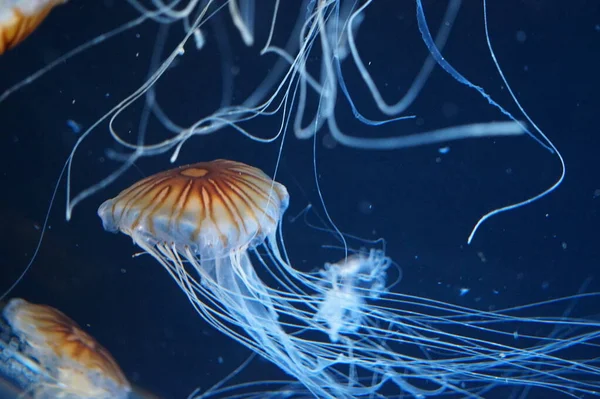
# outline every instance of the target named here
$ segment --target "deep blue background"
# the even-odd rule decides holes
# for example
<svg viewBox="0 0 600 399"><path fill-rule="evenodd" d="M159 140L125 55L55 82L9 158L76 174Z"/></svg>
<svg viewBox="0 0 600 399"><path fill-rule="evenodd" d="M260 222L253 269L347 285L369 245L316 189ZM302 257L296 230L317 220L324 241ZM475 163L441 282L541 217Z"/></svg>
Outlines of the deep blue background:
<svg viewBox="0 0 600 399"><path fill-rule="evenodd" d="M385 237L390 255L404 269L403 292L485 309L526 303L575 293L586 278L595 276L600 258L598 223L600 176L598 165L598 72L600 64L600 3L593 1L492 0L488 5L491 40L508 80L527 112L562 152L567 165L567 179L553 194L527 207L495 217L482 226L471 247L465 244L473 224L488 210L527 198L552 184L561 173L557 158L526 137L448 143L449 153L441 154L436 146L397 151L370 152L322 145L326 132L319 133L316 156L320 183L330 215L342 231L371 239ZM130 258L137 250L126 237L104 233L96 212L98 205L141 177L170 167L167 155L142 160L112 186L80 204L69 224L64 219L65 185L62 181L43 246L30 272L11 295L56 306L83 325L114 354L130 379L167 397L182 397L198 386L206 387L222 378L246 357L249 351L210 328L197 316L167 274L148 257ZM144 81L158 28L155 23L147 23L76 56L0 104L0 221L0 292L7 288L25 267L35 247L59 172L77 137L66 122L71 119L86 128ZM55 10L41 28L19 47L0 57L0 92L72 48L138 16L125 1L74 1ZM399 98L411 83L427 53L418 32L413 1L379 0L369 8L357 39L361 54L388 102ZM475 92L463 87L438 68L409 112L419 118L375 129L354 121L346 103L340 98L338 116L345 131L364 136L405 134L449 125L503 119ZM197 52L191 45L157 87L160 102L180 123L190 123L220 104L220 63L213 28L207 28L207 48ZM493 66L485 42L481 1L465 1L443 54L451 64L513 112L517 111ZM247 162L273 174L279 144L259 145L229 130L212 136L192 139L185 145L177 165L223 157ZM312 141L300 141L289 134L277 178L289 188L293 200L287 216L293 217L311 202L321 216L312 170ZM272 9L272 4L258 12L258 46L245 49L226 14L219 23L229 35L235 65L242 71L236 83L235 99L240 102L268 71L274 56L258 57ZM334 238L286 218L284 228L290 255L297 265L308 270L341 257L341 252L319 248L323 244L336 244ZM75 159L72 187L76 192L99 180L118 165L105 157L105 148L114 148L103 123L83 145ZM347 81L362 112L370 118L381 119L351 64L345 65ZM115 123L120 132L136 131L140 106L134 106ZM446 1L424 1L425 9L432 30L439 23ZM258 120L247 126L258 135L269 136L277 129L277 118ZM181 38L184 29L174 23L165 48L172 49ZM296 18L293 6L280 19L288 22ZM149 128L159 138L161 126L154 121ZM598 311L588 303L581 313L594 314ZM284 44L284 22L275 41ZM600 283L594 280L588 290L600 291ZM460 288L471 289L460 297Z"/></svg>

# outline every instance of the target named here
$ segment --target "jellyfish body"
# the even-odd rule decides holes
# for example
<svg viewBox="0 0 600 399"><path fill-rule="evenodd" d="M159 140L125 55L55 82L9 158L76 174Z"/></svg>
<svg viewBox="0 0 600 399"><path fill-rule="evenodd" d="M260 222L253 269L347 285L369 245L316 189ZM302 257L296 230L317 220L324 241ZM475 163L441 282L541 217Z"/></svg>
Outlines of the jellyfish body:
<svg viewBox="0 0 600 399"><path fill-rule="evenodd" d="M98 211L106 230L122 232L133 237L136 242L143 241L150 245L158 245L168 241L179 252L196 253L204 259L222 258L230 253L253 248L275 234L279 220L289 201L286 187L272 181L258 169L236 162L224 160L217 160L210 162L200 163L171 170L148 177L122 192L117 198L105 202Z"/></svg>
<svg viewBox="0 0 600 399"><path fill-rule="evenodd" d="M172 276L200 315L213 326L273 362L296 379L314 396L324 398L389 397L405 395L414 398L450 394L473 398L484 397L490 390L528 385L563 392L593 393L600 387L598 362L592 353L584 359L570 359L567 354L572 345L593 348L597 345L599 322L563 317L548 319L519 315L532 307L489 312L464 308L428 299L404 295L393 290L388 282L392 261L379 249L360 251L334 264L326 264L320 271L309 273L293 268L287 258L279 226L288 202L287 189L257 169L237 162L219 160L173 169L147 178L100 205L99 214L107 230L120 231L132 237L135 243L155 258ZM513 328L527 330L516 341Z"/></svg>
<svg viewBox="0 0 600 399"><path fill-rule="evenodd" d="M54 7L67 1L68 0L2 0L0 3L0 54L16 46L24 40L40 25Z"/></svg>
<svg viewBox="0 0 600 399"><path fill-rule="evenodd" d="M12 366L4 368L3 372L19 373L12 376L21 385L28 389L36 399L64 398L119 399L127 399L132 388L111 354L92 337L81 329L75 322L61 312L49 306L30 303L22 299L18 298L10 301L4 309L3 315L10 327L10 331L18 340L18 344L2 343L5 348L2 354Z"/></svg>

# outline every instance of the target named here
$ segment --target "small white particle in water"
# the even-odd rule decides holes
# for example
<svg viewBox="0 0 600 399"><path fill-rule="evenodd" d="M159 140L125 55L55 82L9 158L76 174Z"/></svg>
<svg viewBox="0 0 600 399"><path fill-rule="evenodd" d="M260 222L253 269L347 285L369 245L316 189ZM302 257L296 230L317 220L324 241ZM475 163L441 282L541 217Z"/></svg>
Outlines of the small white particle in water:
<svg viewBox="0 0 600 399"><path fill-rule="evenodd" d="M516 331L513 333L513 337L516 341L519 337L518 331Z"/></svg>
<svg viewBox="0 0 600 399"><path fill-rule="evenodd" d="M566 250L567 248L567 243L563 241L561 244L563 250Z"/></svg>
<svg viewBox="0 0 600 399"><path fill-rule="evenodd" d="M360 212L366 215L369 215L373 213L374 209L374 208L373 204L366 200L362 200L364 201L359 202L358 207Z"/></svg>
<svg viewBox="0 0 600 399"><path fill-rule="evenodd" d="M544 281L541 286L541 288L545 290L549 288L550 283L548 281Z"/></svg>
<svg viewBox="0 0 600 399"><path fill-rule="evenodd" d="M469 288L461 288L460 291L460 296L463 296L467 294L470 290Z"/></svg>
<svg viewBox="0 0 600 399"><path fill-rule="evenodd" d="M73 120L69 119L66 123L67 125L75 134L80 133L82 126L78 123Z"/></svg>
<svg viewBox="0 0 600 399"><path fill-rule="evenodd" d="M139 52L137 52L135 56L136 56L137 59L139 56Z"/></svg>
<svg viewBox="0 0 600 399"><path fill-rule="evenodd" d="M479 251L478 250L477 255L482 263L486 263L487 261L485 254L481 251Z"/></svg>
<svg viewBox="0 0 600 399"><path fill-rule="evenodd" d="M224 361L222 357L220 356L219 355L218 359L217 359L219 364L223 364Z"/></svg>
<svg viewBox="0 0 600 399"><path fill-rule="evenodd" d="M499 291L495 289L493 289L492 292L497 295L498 293L499 295Z"/></svg>
<svg viewBox="0 0 600 399"><path fill-rule="evenodd" d="M446 146L444 147L442 147L438 149L438 152L441 154L446 154L450 152L450 147Z"/></svg>
<svg viewBox="0 0 600 399"><path fill-rule="evenodd" d="M125 268L121 268L120 271L123 275L124 274L126 273L126 269Z"/></svg>

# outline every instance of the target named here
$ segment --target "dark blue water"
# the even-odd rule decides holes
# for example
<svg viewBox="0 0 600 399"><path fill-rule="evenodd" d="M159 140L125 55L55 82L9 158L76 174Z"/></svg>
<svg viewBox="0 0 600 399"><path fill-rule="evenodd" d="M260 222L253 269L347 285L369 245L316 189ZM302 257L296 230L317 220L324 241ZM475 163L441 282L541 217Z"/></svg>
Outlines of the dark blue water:
<svg viewBox="0 0 600 399"><path fill-rule="evenodd" d="M600 197L599 138L597 130L600 39L600 5L593 1L547 2L532 0L491 1L488 6L490 35L500 64L523 107L560 150L568 167L565 181L555 192L529 206L493 218L482 226L470 247L465 242L475 222L489 210L528 198L554 183L562 171L556 157L527 137L472 140L397 151L366 151L328 145L327 131L320 131L313 154L313 141L287 136L276 178L287 186L293 199L283 226L291 259L310 270L343 255L320 245L338 245L332 234L319 233L293 217L311 202L316 210L308 216L315 224L324 213L315 185L312 162L316 156L318 178L328 212L340 230L369 239L386 238L389 255L403 267L403 292L483 309L492 309L574 294L588 277L596 277L600 256L598 226ZM130 258L138 249L125 237L105 233L95 211L100 204L140 178L170 167L169 154L142 159L116 182L77 206L70 222L65 221L65 180L60 182L43 245L29 273L10 295L54 306L73 317L113 353L130 380L165 397L183 397L199 386L206 388L228 374L249 355L249 351L208 326L193 310L169 276L149 257ZM159 28L151 21L74 57L0 104L0 179L0 292L17 278L33 254L60 170L80 133L145 81ZM271 6L257 13L258 45L245 49L227 14L206 29L207 45L200 53L190 46L156 88L160 103L184 125L218 108L221 94L220 49L214 34L228 34L233 63L241 72L235 79L234 101L242 101L265 75L275 56L257 56L266 37ZM0 57L0 92L76 46L138 16L126 2L73 2L56 10L37 32L19 47ZM364 60L388 102L401 98L428 54L417 29L414 3L380 0L369 9L357 42ZM338 113L341 128L357 136L406 134L457 124L505 119L473 90L463 87L438 67L409 112L418 118L374 129L355 120L347 103L340 97ZM481 2L469 1L464 3L443 53L456 69L518 115L486 49ZM251 164L273 176L280 143L261 145L227 129L213 136L193 138L183 148L177 165L226 157ZM106 157L106 149L121 150L109 138L107 124L103 122L80 148L74 162L72 189L77 192L104 177L119 165ZM352 65L344 73L360 112L370 119L382 119ZM126 137L135 137L141 108L140 103L123 114L114 125ZM268 137L278 129L280 118L257 119L247 126L256 135ZM261 361L247 372L250 379L282 375L275 367ZM444 13L444 2L425 1L425 9L433 27ZM165 49L173 49L184 33L177 22L168 30ZM284 14L275 38L284 43L284 29L296 16ZM149 137L165 137L158 121L150 120ZM593 279L588 291L600 291L600 282ZM579 309L580 315L598 313L595 308Z"/></svg>

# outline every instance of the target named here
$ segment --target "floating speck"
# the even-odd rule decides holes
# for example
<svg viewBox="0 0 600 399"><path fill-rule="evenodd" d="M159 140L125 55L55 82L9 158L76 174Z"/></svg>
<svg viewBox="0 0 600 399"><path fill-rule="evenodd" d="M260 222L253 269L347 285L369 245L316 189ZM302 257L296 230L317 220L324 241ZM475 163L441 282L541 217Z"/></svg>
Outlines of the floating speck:
<svg viewBox="0 0 600 399"><path fill-rule="evenodd" d="M469 288L461 288L460 291L460 296L463 296L467 294L470 290Z"/></svg>
<svg viewBox="0 0 600 399"><path fill-rule="evenodd" d="M66 123L69 128L76 134L80 133L81 131L82 126L78 123L73 120L69 119Z"/></svg>
<svg viewBox="0 0 600 399"><path fill-rule="evenodd" d="M364 201L360 201L358 207L360 212L366 215L369 215L373 213L374 207L372 203L366 200L362 200Z"/></svg>
<svg viewBox="0 0 600 399"><path fill-rule="evenodd" d="M487 259L485 255L482 251L478 251L480 252L477 252L477 254L479 258L482 263L486 263L487 261Z"/></svg>

